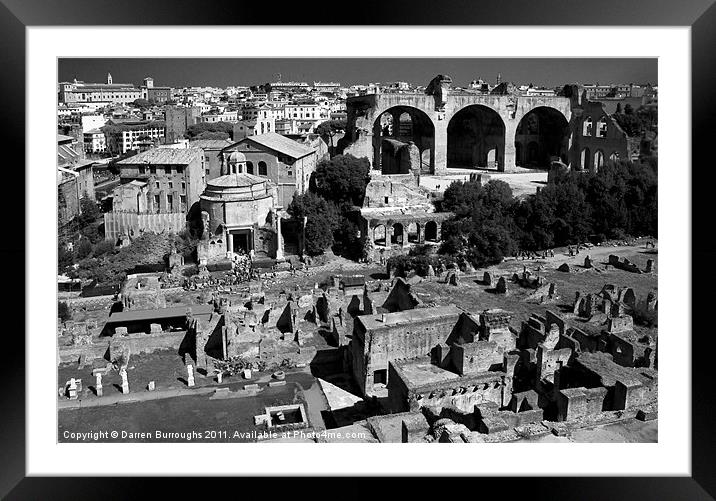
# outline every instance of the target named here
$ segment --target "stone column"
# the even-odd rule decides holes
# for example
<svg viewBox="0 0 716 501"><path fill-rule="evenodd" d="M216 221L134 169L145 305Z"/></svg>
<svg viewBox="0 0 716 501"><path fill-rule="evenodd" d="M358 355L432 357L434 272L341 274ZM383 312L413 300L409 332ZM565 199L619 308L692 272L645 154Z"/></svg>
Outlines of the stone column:
<svg viewBox="0 0 716 501"><path fill-rule="evenodd" d="M422 223L416 223L417 227L418 235L418 243L420 244L424 244L425 242L425 227L426 223L420 224Z"/></svg>
<svg viewBox="0 0 716 501"><path fill-rule="evenodd" d="M445 175L447 167L447 132L448 120L444 113L438 112L438 119L434 122L435 130L434 146L431 153L431 161L432 167L431 172L436 175Z"/></svg>
<svg viewBox="0 0 716 501"><path fill-rule="evenodd" d="M96 395L99 397L103 396L102 373L98 373L95 375L96 381L95 387Z"/></svg>
<svg viewBox="0 0 716 501"><path fill-rule="evenodd" d="M389 248L390 246L391 248L391 244L393 233L393 226L391 225L385 224L385 247Z"/></svg>
<svg viewBox="0 0 716 501"><path fill-rule="evenodd" d="M509 118L505 118L505 145L503 154L498 156L500 159L499 171L503 172L506 171L514 170L516 166L516 155L515 140L517 127L519 123L519 120L507 117Z"/></svg>
<svg viewBox="0 0 716 501"><path fill-rule="evenodd" d="M282 235L282 225L281 218L277 213L276 217L277 219L276 223L277 238L276 255L276 259L284 259L284 243Z"/></svg>
<svg viewBox="0 0 716 501"><path fill-rule="evenodd" d="M233 239L231 234L228 229L226 230L225 231L226 243L227 247L227 251L230 257L233 252Z"/></svg>
<svg viewBox="0 0 716 501"><path fill-rule="evenodd" d="M191 365L187 365L187 386L190 387L194 387L195 383L193 371L193 366Z"/></svg>
<svg viewBox="0 0 716 501"><path fill-rule="evenodd" d="M129 386L127 377L127 373L126 369L123 368L120 372L120 374L122 378L122 383L121 385L123 394L127 394L131 391L129 391Z"/></svg>

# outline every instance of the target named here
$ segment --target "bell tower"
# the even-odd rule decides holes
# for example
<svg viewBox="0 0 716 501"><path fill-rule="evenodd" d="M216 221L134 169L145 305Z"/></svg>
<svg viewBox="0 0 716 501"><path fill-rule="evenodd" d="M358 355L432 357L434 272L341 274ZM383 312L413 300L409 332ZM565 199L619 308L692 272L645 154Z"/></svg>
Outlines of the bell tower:
<svg viewBox="0 0 716 501"><path fill-rule="evenodd" d="M107 84L110 85L113 83L111 73L108 72L107 77Z"/></svg>

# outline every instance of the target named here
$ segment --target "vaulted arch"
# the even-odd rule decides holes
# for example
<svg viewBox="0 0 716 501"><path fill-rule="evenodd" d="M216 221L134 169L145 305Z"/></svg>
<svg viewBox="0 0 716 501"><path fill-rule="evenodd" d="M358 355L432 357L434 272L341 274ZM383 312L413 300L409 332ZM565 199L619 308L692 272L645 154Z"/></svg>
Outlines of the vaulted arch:
<svg viewBox="0 0 716 501"><path fill-rule="evenodd" d="M541 106L532 109L522 117L518 125L515 136L515 146L523 155L516 155L516 165L526 167L549 168L552 161L559 160L566 164L568 163L568 155L570 131L569 124L565 116L557 109L546 106Z"/></svg>
<svg viewBox="0 0 716 501"><path fill-rule="evenodd" d="M417 108L409 106L394 106L383 111L375 120L373 127L373 168L380 170L384 174L407 174L413 171L428 173L433 170L434 162L435 127L430 117L423 111Z"/></svg>
<svg viewBox="0 0 716 501"><path fill-rule="evenodd" d="M505 139L505 124L497 111L484 105L469 105L455 113L448 124L447 131L447 168L490 169L500 170L504 165Z"/></svg>

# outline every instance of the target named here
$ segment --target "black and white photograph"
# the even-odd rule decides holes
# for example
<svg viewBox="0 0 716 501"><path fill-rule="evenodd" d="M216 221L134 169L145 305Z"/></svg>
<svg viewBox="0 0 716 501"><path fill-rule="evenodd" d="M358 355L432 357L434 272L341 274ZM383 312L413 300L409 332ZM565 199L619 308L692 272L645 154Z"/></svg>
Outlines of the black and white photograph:
<svg viewBox="0 0 716 501"><path fill-rule="evenodd" d="M138 442L337 443L532 443L657 443L659 439L659 215L658 205L659 85L658 58L95 58L57 59L57 440L61 443Z"/></svg>

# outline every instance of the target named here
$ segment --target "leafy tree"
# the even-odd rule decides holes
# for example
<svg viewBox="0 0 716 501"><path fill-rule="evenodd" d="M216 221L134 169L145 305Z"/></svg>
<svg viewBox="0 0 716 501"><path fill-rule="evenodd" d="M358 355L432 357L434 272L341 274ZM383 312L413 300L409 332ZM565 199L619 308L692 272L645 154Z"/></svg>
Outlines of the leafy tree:
<svg viewBox="0 0 716 501"><path fill-rule="evenodd" d="M621 103L617 103L616 109L615 113L620 114L618 113L622 113L622 107Z"/></svg>
<svg viewBox="0 0 716 501"><path fill-rule="evenodd" d="M151 102L145 99L140 98L135 100L132 103L133 105L142 109L144 109L148 108L152 106Z"/></svg>
<svg viewBox="0 0 716 501"><path fill-rule="evenodd" d="M88 238L82 238L77 244L75 248L75 257L78 259L83 259L89 256L92 252L93 248L92 244Z"/></svg>
<svg viewBox="0 0 716 501"><path fill-rule="evenodd" d="M226 132L212 132L208 131L206 132L201 132L193 138L196 140L221 140L230 138L230 134Z"/></svg>
<svg viewBox="0 0 716 501"><path fill-rule="evenodd" d="M366 187L369 180L370 165L367 158L357 158L351 155L338 155L328 160L320 162L311 178L310 185L311 191L330 201L334 202L340 206L353 205L362 205Z"/></svg>
<svg viewBox="0 0 716 501"><path fill-rule="evenodd" d="M95 200L87 196L83 196L80 200L80 212L78 219L81 227L87 226L88 224L96 222L96 221L101 215L99 207Z"/></svg>
<svg viewBox="0 0 716 501"><path fill-rule="evenodd" d="M347 120L330 120L321 123L316 127L315 132L325 139L328 138L328 141L331 148L333 148L333 138L335 134L341 132L345 130L347 126Z"/></svg>
<svg viewBox="0 0 716 501"><path fill-rule="evenodd" d="M72 312L67 303L61 300L58 304L58 317L63 323L72 319Z"/></svg>
<svg viewBox="0 0 716 501"><path fill-rule="evenodd" d="M302 195L295 195L287 211L293 218L301 222L305 221L305 251L312 256L321 254L334 243L333 232L333 225L340 220L335 206L316 194L310 191Z"/></svg>
<svg viewBox="0 0 716 501"><path fill-rule="evenodd" d="M633 108L633 106L631 104L627 103L624 108L624 114L628 115L632 115L634 111Z"/></svg>
<svg viewBox="0 0 716 501"><path fill-rule="evenodd" d="M221 132L229 135L229 137L233 137L233 124L229 122L215 122L213 123L203 122L189 126L185 134L187 138L192 139L201 134L207 132Z"/></svg>

